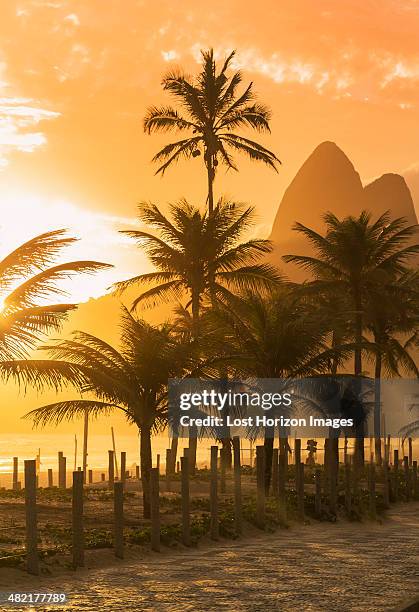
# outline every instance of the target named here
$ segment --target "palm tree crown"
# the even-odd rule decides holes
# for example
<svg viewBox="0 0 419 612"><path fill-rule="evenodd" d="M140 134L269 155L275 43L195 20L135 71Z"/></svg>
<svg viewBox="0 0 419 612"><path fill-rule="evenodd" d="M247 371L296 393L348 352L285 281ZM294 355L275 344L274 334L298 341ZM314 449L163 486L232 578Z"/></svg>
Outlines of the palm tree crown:
<svg viewBox="0 0 419 612"><path fill-rule="evenodd" d="M28 355L28 351L34 348L41 338L52 331L58 331L69 312L76 308L75 304L64 303L54 304L44 304L50 296L66 295L64 291L56 284L60 281L67 279L78 273L90 273L112 266L92 261L77 261L51 266L62 249L74 242L75 238L66 236L65 230L58 230L42 234L23 244L0 261L0 292L2 307L0 314L0 363L15 358L21 358Z"/></svg>
<svg viewBox="0 0 419 612"><path fill-rule="evenodd" d="M209 213L214 209L213 184L216 168L220 160L228 169L237 170L231 153L237 151L246 154L251 160L260 161L276 170L276 163L280 163L275 154L254 141L234 132L239 128L250 128L260 132L269 132L270 110L264 105L256 103L252 83L239 95L238 88L242 80L242 73L236 72L229 78L226 73L236 52L228 55L219 73L214 58L214 53L212 49L202 52L202 70L195 79L179 71L172 71L165 75L162 82L163 88L175 97L176 101L180 103L180 112L171 106L159 107L150 107L144 120L144 129L148 134L159 131L183 131L191 133L188 137L164 146L154 157L153 161L161 164L157 172L163 174L170 165L182 158L188 159L203 154L208 178L208 199Z"/></svg>
<svg viewBox="0 0 419 612"><path fill-rule="evenodd" d="M295 230L305 235L314 247L318 256L288 255L284 256L285 261L295 263L312 273L314 279L309 286L316 291L331 295L347 296L350 303L355 341L357 345L355 349L355 375L360 375L362 370L361 351L364 314L369 295L375 290L376 294L384 284L394 280L397 276L407 272L409 263L412 257L419 252L419 244L412 244L411 240L417 230L417 226L408 226L404 218L391 220L388 212L380 216L376 221L372 221L371 215L364 210L358 217L348 217L340 220L330 212L323 216L327 230L324 236L299 223L295 224Z"/></svg>
<svg viewBox="0 0 419 612"><path fill-rule="evenodd" d="M24 376L29 378L32 372L41 372L43 384L55 387L70 384L81 394L88 397L61 401L35 409L26 415L37 425L55 424L88 414L94 417L105 416L115 410L122 411L128 421L135 424L140 431L142 476L145 514L149 514L149 471L151 467L151 431L159 432L167 424L167 385L170 378L181 377L192 365L192 355L189 343L178 341L177 335L169 324L154 326L135 318L124 308L122 313L121 334L121 349L117 350L99 338L83 332L75 332L72 338L44 348L50 356L50 360L27 361L20 364Z"/></svg>
<svg viewBox="0 0 419 612"><path fill-rule="evenodd" d="M251 227L254 209L220 201L210 216L184 201L170 207L172 220L163 215L155 205L144 203L139 207L139 220L158 231L158 235L138 230L129 230L124 232L143 246L157 271L140 275L115 285L116 290L122 292L131 286L151 283L155 285L138 296L132 304L133 309L140 305L153 305L163 300L174 298L179 299L186 293L192 310L192 315L195 323L204 300L225 302L234 299L235 292L245 289L271 288L279 282L280 278L274 267L258 261L272 249L270 241L262 239L251 239L240 243L240 236Z"/></svg>

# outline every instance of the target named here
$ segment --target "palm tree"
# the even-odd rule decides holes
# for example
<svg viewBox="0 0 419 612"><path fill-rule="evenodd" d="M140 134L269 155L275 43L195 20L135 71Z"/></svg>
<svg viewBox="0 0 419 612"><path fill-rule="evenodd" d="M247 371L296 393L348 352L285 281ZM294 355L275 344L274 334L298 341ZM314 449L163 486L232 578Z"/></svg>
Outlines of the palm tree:
<svg viewBox="0 0 419 612"><path fill-rule="evenodd" d="M381 399L380 384L383 368L388 376L400 376L403 372L419 377L419 371L411 352L418 342L419 304L418 300L419 272L411 270L405 273L386 285L382 286L377 293L371 292L367 305L365 317L367 330L372 334L373 342L371 350L374 359L375 395L374 423L375 441L375 451L377 462L381 465L381 439L380 435L381 423Z"/></svg>
<svg viewBox="0 0 419 612"><path fill-rule="evenodd" d="M243 75L238 71L229 78L226 74L235 54L234 50L226 59L218 73L214 53L212 49L202 52L202 69L195 79L177 70L167 73L162 80L163 89L173 95L180 106L181 110L168 106L159 107L153 106L148 109L144 122L145 133L174 131L189 132L188 137L166 145L154 156L153 161L161 164L157 171L163 175L167 168L182 158L198 157L202 152L207 173L208 187L208 209L211 214L214 206L213 184L217 167L220 161L229 169L237 170L231 153L236 151L246 154L251 160L260 161L276 170L276 163L280 163L275 154L254 141L235 133L236 128L250 128L260 132L270 132L269 122L271 115L269 108L256 102L251 82L240 95L238 89Z"/></svg>
<svg viewBox="0 0 419 612"><path fill-rule="evenodd" d="M171 219L163 215L154 204L142 203L139 208L139 221L157 231L157 235L140 230L130 230L123 232L135 239L145 250L157 271L141 275L115 285L115 289L120 293L133 286L151 283L155 285L141 293L133 302L132 309L174 299L179 300L186 295L186 307L191 310L190 330L195 341L202 341L200 325L200 319L203 307L220 303L231 304L237 300L236 294L245 289L273 289L281 280L279 273L269 264L258 261L273 249L269 240L251 239L241 242L240 237L250 230L254 217L253 207L245 207L229 202L219 201L212 214L202 212L184 201L171 206ZM192 448L191 459L192 470L193 452Z"/></svg>
<svg viewBox="0 0 419 612"><path fill-rule="evenodd" d="M66 235L65 229L45 233L34 238L23 244L0 261L0 298L1 302L0 323L0 372L6 372L11 359L27 357L30 350L34 349L39 341L49 333L58 331L68 314L77 307L74 303L44 303L52 296L66 295L57 283L80 273L90 273L111 267L107 264L90 261L78 261L52 265L62 250L73 243L76 239Z"/></svg>
<svg viewBox="0 0 419 612"><path fill-rule="evenodd" d="M235 300L236 294L243 290L272 289L282 280L275 268L265 263L259 263L260 259L272 251L271 241L263 239L249 239L240 243L241 236L250 230L254 217L254 209L223 201L219 201L211 216L203 212L184 201L170 207L172 220L163 215L154 204L144 203L139 206L139 221L157 231L157 235L141 230L126 230L122 232L133 238L143 247L157 271L140 275L113 285L119 294L131 287L152 283L154 286L141 293L132 303L132 311L141 306L153 306L162 301L178 300L187 295L186 307L191 309L193 323L196 335L201 309L204 304L229 303Z"/></svg>
<svg viewBox="0 0 419 612"><path fill-rule="evenodd" d="M220 321L219 327L223 342L227 343L226 361L238 377L261 379L292 379L319 375L329 371L331 359L335 359L339 364L345 347L340 348L341 356L336 348L330 349L328 345L330 322L316 306L302 297L302 292L291 285L283 287L270 296L263 296L256 294L247 295L235 312L224 310L214 314ZM265 429L266 475L265 484L268 491L271 477L274 433L272 428Z"/></svg>
<svg viewBox="0 0 419 612"><path fill-rule="evenodd" d="M355 344L354 353L354 375L359 378L362 373L362 353L363 339L362 335L365 324L365 310L368 297L373 290L379 291L382 286L406 271L411 258L419 252L419 244L412 244L411 241L417 229L415 225L409 226L404 218L391 220L388 211L373 222L370 213L364 211L357 217L350 216L340 220L331 212L326 213L323 218L326 226L326 234L322 235L299 223L295 224L294 229L305 236L314 248L316 256L296 255L284 255L284 261L295 263L312 274L315 278L309 284L312 290L331 295L346 295L350 301L352 335ZM356 455L359 462L363 463L363 446L364 424L359 424L357 434L357 448Z"/></svg>
<svg viewBox="0 0 419 612"><path fill-rule="evenodd" d="M34 421L34 426L52 424L84 416L86 412L92 417L105 416L115 410L121 411L127 420L138 427L140 434L140 454L144 517L150 517L150 485L149 476L152 465L151 434L162 430L167 424L167 379L182 376L190 364L189 344L178 342L169 323L154 327L142 320L137 320L124 308L122 313L121 330L121 350L116 349L100 339L84 332L75 332L71 340L66 340L45 348L52 360L29 361L22 364L23 374L30 379L31 372L42 372L42 384L53 386L73 385L79 393L90 397L61 401L35 409L24 416Z"/></svg>

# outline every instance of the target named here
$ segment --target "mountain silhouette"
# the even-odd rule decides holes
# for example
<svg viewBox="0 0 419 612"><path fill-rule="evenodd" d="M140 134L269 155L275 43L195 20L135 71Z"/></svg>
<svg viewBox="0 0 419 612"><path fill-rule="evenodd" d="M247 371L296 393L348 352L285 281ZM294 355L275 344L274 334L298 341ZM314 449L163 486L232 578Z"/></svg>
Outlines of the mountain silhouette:
<svg viewBox="0 0 419 612"><path fill-rule="evenodd" d="M301 281L307 274L295 266L281 261L281 256L285 254L312 254L312 249L305 238L291 229L297 221L321 233L325 230L322 218L325 212L332 211L339 219L349 215L357 216L363 210L368 210L375 219L388 209L392 218L405 216L411 224L417 223L414 205L409 189L403 177L397 174L385 174L364 187L358 173L345 153L333 142L327 141L318 145L299 170L284 194L275 219L270 237L274 244L273 261L282 268L292 280Z"/></svg>
<svg viewBox="0 0 419 612"><path fill-rule="evenodd" d="M404 178L400 175L388 172L364 187L364 208L370 211L375 215L381 211L390 210L393 217L406 217L410 224L415 224L417 221L413 200L409 189Z"/></svg>

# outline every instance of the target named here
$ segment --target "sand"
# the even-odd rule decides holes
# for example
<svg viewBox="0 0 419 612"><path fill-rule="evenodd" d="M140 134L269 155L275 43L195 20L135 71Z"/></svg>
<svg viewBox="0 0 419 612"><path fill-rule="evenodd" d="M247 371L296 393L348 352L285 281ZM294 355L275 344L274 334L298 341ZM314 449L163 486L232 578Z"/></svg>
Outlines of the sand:
<svg viewBox="0 0 419 612"><path fill-rule="evenodd" d="M105 566L65 573L60 576L35 578L14 570L2 570L0 577L0 590L8 590L11 582L21 590L55 590L68 593L70 601L67 606L36 608L44 610L122 611L207 612L218 610L240 611L328 611L349 611L370 612L390 610L401 601L419 593L419 502L394 506L384 521L356 523L340 521L335 524L314 523L302 526L295 524L288 529L269 534L254 535L235 542L225 540L215 544L202 543L197 549L164 550L160 554L143 551L135 558L108 565L111 551L97 551L93 564Z"/></svg>

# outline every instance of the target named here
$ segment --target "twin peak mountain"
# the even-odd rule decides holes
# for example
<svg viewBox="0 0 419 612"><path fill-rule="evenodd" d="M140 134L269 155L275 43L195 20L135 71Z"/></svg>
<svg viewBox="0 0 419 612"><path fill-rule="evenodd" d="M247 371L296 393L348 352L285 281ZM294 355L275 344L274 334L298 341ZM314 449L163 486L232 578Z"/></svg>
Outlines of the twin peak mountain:
<svg viewBox="0 0 419 612"><path fill-rule="evenodd" d="M335 143L327 141L320 144L306 160L285 192L276 215L270 238L274 244L273 260L293 280L302 280L306 275L289 264L284 264L281 260L281 256L287 254L312 254L306 238L292 229L296 221L320 233L325 232L323 214L331 210L339 219L350 215L358 216L363 209L371 213L374 220L389 209L391 218L406 217L409 224L416 224L417 220L413 200L405 180L401 175L390 173L385 174L364 187L358 173L347 156Z"/></svg>
<svg viewBox="0 0 419 612"><path fill-rule="evenodd" d="M311 254L310 246L304 237L291 229L297 221L319 232L325 231L322 215L330 210L339 218L351 215L356 216L364 209L370 211L374 220L388 209L392 218L405 216L410 224L417 223L414 206L410 192L403 177L396 174L385 174L364 187L359 176L350 160L334 142L322 142L304 163L285 192L278 210L270 237L274 244L274 250L270 258L292 281L301 281L307 278L307 274L293 265L284 263L280 256L287 254ZM97 299L92 299L79 306L78 310L71 314L65 328L65 335L75 329L81 329L97 335L110 342L118 343L119 331L118 325L110 325L109 321L118 321L120 310L120 299L108 294ZM167 319L171 312L171 307L164 305L154 309L139 311L139 315L154 323ZM125 296L124 302L129 306L134 296Z"/></svg>

